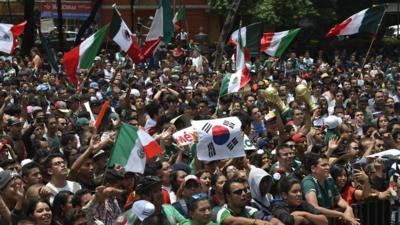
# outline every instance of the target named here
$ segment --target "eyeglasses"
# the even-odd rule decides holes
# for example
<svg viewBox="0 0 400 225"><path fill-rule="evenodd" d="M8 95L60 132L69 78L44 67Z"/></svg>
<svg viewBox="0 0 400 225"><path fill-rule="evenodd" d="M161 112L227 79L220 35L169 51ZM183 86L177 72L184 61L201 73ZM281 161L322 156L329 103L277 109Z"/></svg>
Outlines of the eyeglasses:
<svg viewBox="0 0 400 225"><path fill-rule="evenodd" d="M249 193L250 190L247 188L243 188L245 189L241 189L233 191L232 192L233 194L240 195L244 193L245 194Z"/></svg>
<svg viewBox="0 0 400 225"><path fill-rule="evenodd" d="M205 193L200 193L198 194L193 195L190 197L194 200L208 199L208 195Z"/></svg>

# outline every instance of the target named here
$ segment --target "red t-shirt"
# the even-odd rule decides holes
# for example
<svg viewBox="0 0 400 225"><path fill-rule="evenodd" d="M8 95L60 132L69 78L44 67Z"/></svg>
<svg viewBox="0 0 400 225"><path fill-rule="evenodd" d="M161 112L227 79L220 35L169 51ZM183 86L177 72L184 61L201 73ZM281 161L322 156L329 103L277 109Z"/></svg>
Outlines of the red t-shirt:
<svg viewBox="0 0 400 225"><path fill-rule="evenodd" d="M341 194L342 197L350 206L355 200L354 194L356 190L352 185L350 185L346 186L346 187L342 189Z"/></svg>

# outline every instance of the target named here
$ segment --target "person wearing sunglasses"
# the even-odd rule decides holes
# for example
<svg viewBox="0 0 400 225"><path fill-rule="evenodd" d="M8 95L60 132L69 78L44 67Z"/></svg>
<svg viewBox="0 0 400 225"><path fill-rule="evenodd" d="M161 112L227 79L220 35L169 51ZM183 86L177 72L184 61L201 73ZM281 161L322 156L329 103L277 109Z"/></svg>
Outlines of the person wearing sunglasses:
<svg viewBox="0 0 400 225"><path fill-rule="evenodd" d="M223 225L277 225L275 224L284 225L279 220L269 221L264 221L260 219L257 219L258 210L252 207L248 206L249 202L248 193L249 195L250 190L247 185L247 180L240 178L234 178L227 181L224 185L224 196L226 200L227 204L221 207L217 207L213 209L213 214L214 222Z"/></svg>
<svg viewBox="0 0 400 225"><path fill-rule="evenodd" d="M189 201L188 202L188 206L190 217L191 218L190 225L217 225L217 224L211 221L212 211L208 196L206 193L200 193L198 194L192 195Z"/></svg>

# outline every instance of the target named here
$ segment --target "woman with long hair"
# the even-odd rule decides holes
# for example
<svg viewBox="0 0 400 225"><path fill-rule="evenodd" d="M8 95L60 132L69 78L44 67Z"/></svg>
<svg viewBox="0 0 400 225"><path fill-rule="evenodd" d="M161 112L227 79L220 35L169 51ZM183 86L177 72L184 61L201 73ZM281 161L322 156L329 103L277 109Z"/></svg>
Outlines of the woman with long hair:
<svg viewBox="0 0 400 225"><path fill-rule="evenodd" d="M302 200L302 192L301 188L300 181L294 177L288 176L281 179L279 183L279 192L284 201L275 201L272 205L271 209L274 216L285 224L287 225L300 224L312 224L327 225L329 220L323 215L310 204Z"/></svg>
<svg viewBox="0 0 400 225"><path fill-rule="evenodd" d="M217 174L213 174L211 178L211 183L210 198L212 207L218 206L222 206L225 202L223 190L223 187L227 179L225 175L221 173L215 173Z"/></svg>
<svg viewBox="0 0 400 225"><path fill-rule="evenodd" d="M51 206L46 200L35 198L31 199L30 198L25 206L25 214L28 219L30 219L34 221L36 225L55 225L55 223L53 223L53 216Z"/></svg>
<svg viewBox="0 0 400 225"><path fill-rule="evenodd" d="M330 173L336 184L338 188L343 199L350 204L357 201L362 201L366 199L369 195L370 191L369 179L367 175L360 169L353 169L353 173L354 172L353 176L363 188L357 189L352 184L351 177L352 177L343 165L338 164L334 164L330 169Z"/></svg>
<svg viewBox="0 0 400 225"><path fill-rule="evenodd" d="M53 205L52 210L53 208L53 214L54 222L57 224L62 225L66 225L67 218L66 216L71 209L73 208L72 203L73 193L69 191L60 191L54 198Z"/></svg>

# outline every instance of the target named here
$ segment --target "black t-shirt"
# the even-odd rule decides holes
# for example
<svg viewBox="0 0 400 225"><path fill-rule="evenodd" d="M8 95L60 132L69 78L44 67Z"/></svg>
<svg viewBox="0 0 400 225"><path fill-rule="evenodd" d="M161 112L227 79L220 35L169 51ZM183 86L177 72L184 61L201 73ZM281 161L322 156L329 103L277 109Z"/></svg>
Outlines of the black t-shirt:
<svg viewBox="0 0 400 225"><path fill-rule="evenodd" d="M282 200L276 200L278 201L273 201L271 206L272 214L286 225L294 225L294 217L290 215L292 212L297 211L303 211L318 215L321 214L320 212L311 205L306 202L303 201L298 207L294 207L290 206L285 202Z"/></svg>

